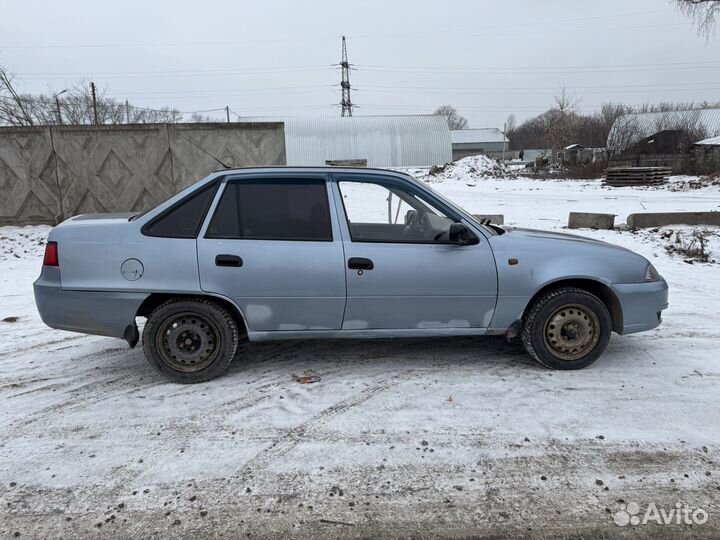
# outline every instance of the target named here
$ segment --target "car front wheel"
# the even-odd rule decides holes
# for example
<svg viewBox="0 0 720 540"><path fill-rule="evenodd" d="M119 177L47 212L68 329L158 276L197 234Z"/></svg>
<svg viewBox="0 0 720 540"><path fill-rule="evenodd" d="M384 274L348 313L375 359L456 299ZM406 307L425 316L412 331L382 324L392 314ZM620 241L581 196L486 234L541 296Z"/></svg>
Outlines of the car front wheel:
<svg viewBox="0 0 720 540"><path fill-rule="evenodd" d="M580 369L592 364L604 351L609 341L612 325L611 317L604 303L596 296L584 290L566 286L549 292L539 298L524 317L521 335L523 343L529 354L546 367L565 370Z"/></svg>
<svg viewBox="0 0 720 540"><path fill-rule="evenodd" d="M181 383L195 383L207 381L220 375L231 362L237 350L239 338L238 327L231 313L221 305L209 299L183 298L175 298L164 303L154 310L148 319L143 332L143 346L146 358L153 368L171 381Z"/></svg>

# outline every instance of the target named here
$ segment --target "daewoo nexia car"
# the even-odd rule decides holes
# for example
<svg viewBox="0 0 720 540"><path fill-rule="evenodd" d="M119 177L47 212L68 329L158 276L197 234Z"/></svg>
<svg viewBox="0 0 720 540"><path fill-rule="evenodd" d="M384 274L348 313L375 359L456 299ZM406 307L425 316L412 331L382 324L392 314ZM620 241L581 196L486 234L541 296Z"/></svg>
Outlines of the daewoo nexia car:
<svg viewBox="0 0 720 540"><path fill-rule="evenodd" d="M605 350L612 330L622 335L658 327L668 299L668 285L645 258L628 250L582 237L484 224L409 175L384 170L329 168L256 168L217 171L145 214L98 214L73 217L51 230L40 277L34 284L37 307L44 322L53 328L125 339L132 348L140 340L136 318L148 318L143 331L144 352L151 366L170 380L185 383L204 381L220 375L236 355L242 338L252 341L318 338L391 338L429 336L519 335L529 354L548 368L579 369L593 363Z"/></svg>

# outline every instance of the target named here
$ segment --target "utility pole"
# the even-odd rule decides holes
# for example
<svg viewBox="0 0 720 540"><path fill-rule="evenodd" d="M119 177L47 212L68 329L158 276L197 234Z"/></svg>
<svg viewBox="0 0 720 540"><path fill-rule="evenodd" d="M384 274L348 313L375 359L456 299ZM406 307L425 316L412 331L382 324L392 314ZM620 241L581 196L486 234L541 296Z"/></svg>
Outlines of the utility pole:
<svg viewBox="0 0 720 540"><path fill-rule="evenodd" d="M506 138L507 122L504 123L503 134L503 145L502 160L504 163L505 159L506 143Z"/></svg>
<svg viewBox="0 0 720 540"><path fill-rule="evenodd" d="M351 88L349 74L350 70L350 66L347 55L346 37L342 35L342 56L340 64L342 73L341 82L341 117L352 117L353 107L351 99Z"/></svg>
<svg viewBox="0 0 720 540"><path fill-rule="evenodd" d="M129 124L130 124L130 108L128 100L126 100L125 103L126 119L126 123Z"/></svg>
<svg viewBox="0 0 720 540"><path fill-rule="evenodd" d="M65 89L55 94L54 95L55 100L56 104L56 111L58 124L61 125L63 124L62 118L61 111L59 96L64 93L68 91Z"/></svg>
<svg viewBox="0 0 720 540"><path fill-rule="evenodd" d="M225 107L227 123L230 123L230 113L229 106L227 106Z"/></svg>
<svg viewBox="0 0 720 540"><path fill-rule="evenodd" d="M96 98L96 87L94 82L89 83L91 86L92 102L94 118L94 124L97 125L99 124L98 119L97 105Z"/></svg>

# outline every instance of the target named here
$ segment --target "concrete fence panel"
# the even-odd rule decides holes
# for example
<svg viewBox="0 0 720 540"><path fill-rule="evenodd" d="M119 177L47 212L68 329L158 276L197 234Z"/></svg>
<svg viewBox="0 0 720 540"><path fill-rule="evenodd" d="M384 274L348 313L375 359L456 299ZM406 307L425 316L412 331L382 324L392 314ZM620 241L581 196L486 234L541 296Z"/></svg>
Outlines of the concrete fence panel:
<svg viewBox="0 0 720 540"><path fill-rule="evenodd" d="M73 215L100 212L141 211L152 207L215 170L223 168L219 161L231 167L284 165L286 160L283 123L267 122L263 123L160 124L103 126L51 126L32 128L0 128L0 225L16 225L40 223L55 224Z"/></svg>
<svg viewBox="0 0 720 540"><path fill-rule="evenodd" d="M223 168L220 162L230 167L239 167L285 165L286 161L284 129L281 122L277 123L227 123L205 124L173 124L168 126L170 146L172 150L172 162L173 176L179 191L211 172Z"/></svg>
<svg viewBox="0 0 720 540"><path fill-rule="evenodd" d="M0 135L0 225L23 223L39 223L54 224L62 213L60 190L57 180L55 155L53 151L51 135L47 128L9 128L3 129Z"/></svg>
<svg viewBox="0 0 720 540"><path fill-rule="evenodd" d="M170 160L166 127L161 125L146 125L148 126L53 127L53 141L58 163L57 174L63 197L62 208L64 217L86 213L125 211L140 211L148 205L162 201L176 191L171 172L167 166Z"/></svg>

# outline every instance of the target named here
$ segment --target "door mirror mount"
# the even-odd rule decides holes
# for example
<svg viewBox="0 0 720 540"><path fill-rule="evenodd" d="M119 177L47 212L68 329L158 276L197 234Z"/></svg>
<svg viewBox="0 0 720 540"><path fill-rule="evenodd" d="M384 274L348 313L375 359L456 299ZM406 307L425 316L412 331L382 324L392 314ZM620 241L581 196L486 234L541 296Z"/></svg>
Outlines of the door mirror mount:
<svg viewBox="0 0 720 540"><path fill-rule="evenodd" d="M479 243L479 239L473 232L469 230L465 224L461 223L452 223L449 228L448 235L449 243L457 245L474 245Z"/></svg>

